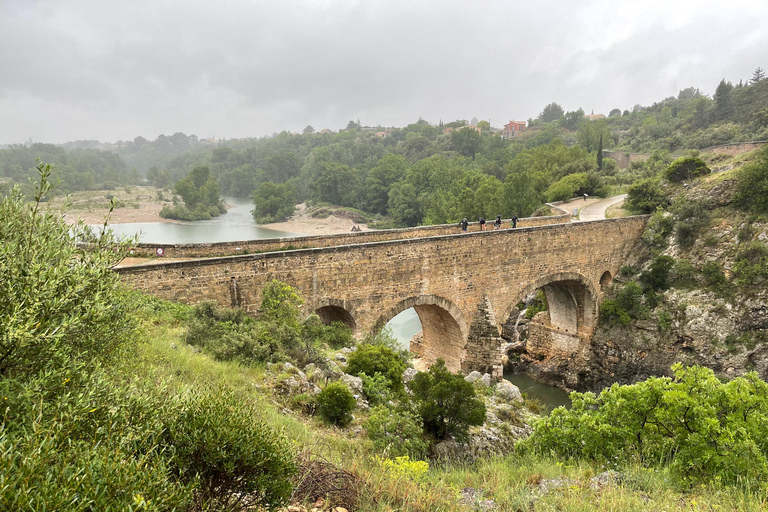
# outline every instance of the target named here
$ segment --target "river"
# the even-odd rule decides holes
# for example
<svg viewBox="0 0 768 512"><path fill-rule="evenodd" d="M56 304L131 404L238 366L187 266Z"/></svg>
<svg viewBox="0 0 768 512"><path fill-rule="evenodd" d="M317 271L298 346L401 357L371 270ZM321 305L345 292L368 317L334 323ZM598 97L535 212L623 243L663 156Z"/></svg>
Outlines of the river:
<svg viewBox="0 0 768 512"><path fill-rule="evenodd" d="M307 236L302 234L273 230L260 227L254 220L250 212L254 206L249 198L223 197L228 204L234 205L225 214L207 221L194 221L115 224L109 224L110 229L118 236L131 236L140 233L140 241L146 243L165 243L169 244L222 242L274 238Z"/></svg>
<svg viewBox="0 0 768 512"><path fill-rule="evenodd" d="M253 205L248 198L223 197L227 203L233 205L227 213L207 221L110 224L110 228L117 236L131 236L139 233L141 242L178 244L185 243L202 243L236 241L256 239L305 236L305 235L262 228L254 221L250 211ZM537 383L524 375L505 374L504 378L516 385L529 397L541 401L547 411L562 404L569 407L570 401L565 392L557 388ZM408 348L410 339L421 330L421 323L415 310L411 308L394 317L387 325L403 348Z"/></svg>

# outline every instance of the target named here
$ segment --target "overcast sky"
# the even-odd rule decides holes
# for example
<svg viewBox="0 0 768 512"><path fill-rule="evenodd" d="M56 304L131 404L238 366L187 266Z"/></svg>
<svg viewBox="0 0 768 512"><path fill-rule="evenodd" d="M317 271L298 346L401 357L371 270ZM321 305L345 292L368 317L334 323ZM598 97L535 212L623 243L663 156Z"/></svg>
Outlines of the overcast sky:
<svg viewBox="0 0 768 512"><path fill-rule="evenodd" d="M301 131L308 123L316 129L345 127L348 120L360 120L363 125L404 126L421 117L431 122L473 118L491 120L493 125L536 117L545 105L555 100L565 109L608 114L611 109L651 104L692 85L711 95L722 77L734 83L748 79L758 66L768 70L768 0L709 1L705 0L532 0L379 0L273 1L181 0L0 0L0 144L32 141L60 143L77 139L128 140L140 135L150 139L177 132L217 138L259 137L284 130Z"/></svg>

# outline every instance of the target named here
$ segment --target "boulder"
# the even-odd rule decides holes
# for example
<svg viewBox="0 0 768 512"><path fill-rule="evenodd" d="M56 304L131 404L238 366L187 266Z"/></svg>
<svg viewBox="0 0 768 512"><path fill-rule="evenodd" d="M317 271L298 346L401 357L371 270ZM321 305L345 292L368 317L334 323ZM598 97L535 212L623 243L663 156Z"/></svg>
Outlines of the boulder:
<svg viewBox="0 0 768 512"><path fill-rule="evenodd" d="M465 380L468 382L474 382L478 380L482 379L482 375L480 372L476 371L471 371L466 377L465 375Z"/></svg>
<svg viewBox="0 0 768 512"><path fill-rule="evenodd" d="M523 398L520 391L518 387L514 385L510 382L505 380L501 380L496 386L495 392L496 396L505 400L509 402L516 402L521 403L523 402Z"/></svg>

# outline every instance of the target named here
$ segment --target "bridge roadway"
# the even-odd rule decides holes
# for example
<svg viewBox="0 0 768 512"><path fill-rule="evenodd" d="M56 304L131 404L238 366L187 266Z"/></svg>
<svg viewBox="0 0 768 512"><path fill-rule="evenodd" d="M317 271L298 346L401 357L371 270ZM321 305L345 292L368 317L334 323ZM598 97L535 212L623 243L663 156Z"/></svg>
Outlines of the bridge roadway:
<svg viewBox="0 0 768 512"><path fill-rule="evenodd" d="M441 356L451 370L488 372L500 379L503 342L498 333L520 300L541 287L548 302L548 315L532 333L539 348L554 353L572 353L588 344L596 326L603 291L637 244L648 218L642 216L586 222L442 235L244 255L159 263L114 269L126 285L164 299L193 304L210 298L223 305L238 305L255 314L259 309L261 287L274 278L294 286L305 301L305 314L316 312L325 322L340 320L351 326L357 335L378 330L397 314L413 306L423 326L423 340L411 349L430 362Z"/></svg>

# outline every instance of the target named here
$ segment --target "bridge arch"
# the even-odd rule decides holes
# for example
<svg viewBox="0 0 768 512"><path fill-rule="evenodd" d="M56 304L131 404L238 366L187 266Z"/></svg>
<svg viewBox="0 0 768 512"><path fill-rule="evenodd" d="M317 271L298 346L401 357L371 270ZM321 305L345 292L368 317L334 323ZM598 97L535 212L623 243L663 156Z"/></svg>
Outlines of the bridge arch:
<svg viewBox="0 0 768 512"><path fill-rule="evenodd" d="M315 312L320 318L322 322L326 325L336 321L340 321L352 329L353 334L357 335L359 330L355 319L356 315L353 307L341 300L333 299L325 299L318 302L314 307Z"/></svg>
<svg viewBox="0 0 768 512"><path fill-rule="evenodd" d="M545 274L527 285L517 297L515 301L508 305L503 318L508 319L516 305L537 289L542 289L546 298L548 314L548 323L554 329L568 335L592 334L597 324L599 294L591 280L581 274L572 272Z"/></svg>
<svg viewBox="0 0 768 512"><path fill-rule="evenodd" d="M411 351L419 356L428 363L432 363L439 358L443 359L450 371L460 371L468 332L468 325L461 310L451 301L442 297L434 295L421 295L400 301L380 316L374 325L373 332L378 332L385 326L387 322L403 311L412 308L416 311L422 326L422 340L417 344L412 344Z"/></svg>

